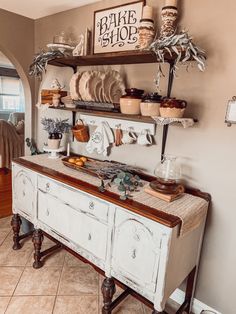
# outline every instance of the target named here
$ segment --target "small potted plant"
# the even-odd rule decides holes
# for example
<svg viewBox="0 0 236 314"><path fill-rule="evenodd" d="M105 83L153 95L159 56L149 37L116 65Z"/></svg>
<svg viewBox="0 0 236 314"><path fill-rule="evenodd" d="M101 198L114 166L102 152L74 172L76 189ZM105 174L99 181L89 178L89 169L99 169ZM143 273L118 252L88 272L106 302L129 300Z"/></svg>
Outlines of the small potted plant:
<svg viewBox="0 0 236 314"><path fill-rule="evenodd" d="M64 133L68 133L71 128L71 126L68 122L69 119L63 119L65 120L58 119L54 119L43 117L45 118L42 118L41 122L43 126L43 130L47 131L49 135L48 138L48 148L51 149L58 149L60 146L60 142Z"/></svg>

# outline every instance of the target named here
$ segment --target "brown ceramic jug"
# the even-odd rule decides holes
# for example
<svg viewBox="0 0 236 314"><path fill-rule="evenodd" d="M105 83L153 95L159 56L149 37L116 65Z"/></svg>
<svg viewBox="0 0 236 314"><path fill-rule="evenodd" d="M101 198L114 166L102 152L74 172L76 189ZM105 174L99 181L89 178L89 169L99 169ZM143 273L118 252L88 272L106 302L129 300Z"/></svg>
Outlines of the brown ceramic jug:
<svg viewBox="0 0 236 314"><path fill-rule="evenodd" d="M182 118L185 110L187 106L187 102L184 100L179 100L175 98L164 98L160 106L160 113L161 117L168 118Z"/></svg>

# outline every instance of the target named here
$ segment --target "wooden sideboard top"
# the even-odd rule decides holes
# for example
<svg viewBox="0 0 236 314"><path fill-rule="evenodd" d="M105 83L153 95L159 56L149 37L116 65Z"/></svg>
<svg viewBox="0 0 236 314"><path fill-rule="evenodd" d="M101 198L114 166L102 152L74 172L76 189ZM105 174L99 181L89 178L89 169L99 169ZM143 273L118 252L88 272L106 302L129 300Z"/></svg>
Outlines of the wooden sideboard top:
<svg viewBox="0 0 236 314"><path fill-rule="evenodd" d="M177 225L181 224L181 219L178 217L153 208L142 204L130 199L124 201L120 199L118 195L110 191L100 192L97 187L93 185L83 181L69 176L62 173L26 160L22 158L18 158L13 160L17 164L58 181L73 187L109 202L127 209L142 216L162 224L168 227L172 228ZM200 190L189 188L187 188L186 192L193 195L203 198L209 202L210 202L211 198L209 194L201 192ZM151 181L155 179L155 178L146 174L144 180Z"/></svg>

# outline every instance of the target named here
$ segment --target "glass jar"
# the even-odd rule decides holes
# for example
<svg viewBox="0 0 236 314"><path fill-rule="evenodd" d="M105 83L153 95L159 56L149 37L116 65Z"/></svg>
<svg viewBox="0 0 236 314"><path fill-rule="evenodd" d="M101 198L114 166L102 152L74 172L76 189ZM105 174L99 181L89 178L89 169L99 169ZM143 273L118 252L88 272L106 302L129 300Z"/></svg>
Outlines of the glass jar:
<svg viewBox="0 0 236 314"><path fill-rule="evenodd" d="M159 116L159 111L160 105L162 101L162 96L157 93L149 93L144 96L141 103L140 104L141 114L144 116Z"/></svg>
<svg viewBox="0 0 236 314"><path fill-rule="evenodd" d="M180 180L181 176L181 168L178 162L177 163L177 158L176 156L168 155L164 155L162 161L158 163L158 164L155 170L155 174L159 180L167 182L176 183Z"/></svg>
<svg viewBox="0 0 236 314"><path fill-rule="evenodd" d="M61 32L61 33L54 36L53 41L54 44L67 44L67 37L64 31Z"/></svg>
<svg viewBox="0 0 236 314"><path fill-rule="evenodd" d="M126 89L126 95L123 95L120 99L120 107L121 113L126 114L135 115L139 115L140 113L140 105L144 91L145 90L135 89L137 88L132 88L130 89Z"/></svg>

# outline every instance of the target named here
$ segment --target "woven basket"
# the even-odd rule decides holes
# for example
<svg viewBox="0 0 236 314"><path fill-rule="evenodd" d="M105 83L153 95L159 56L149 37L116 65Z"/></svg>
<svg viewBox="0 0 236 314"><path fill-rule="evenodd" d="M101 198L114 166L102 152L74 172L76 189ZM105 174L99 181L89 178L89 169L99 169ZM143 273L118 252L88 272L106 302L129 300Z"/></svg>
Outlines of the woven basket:
<svg viewBox="0 0 236 314"><path fill-rule="evenodd" d="M72 129L73 134L77 141L82 142L88 142L89 140L89 133L88 126L84 125L83 121L82 120L78 120L80 121L80 124L76 124Z"/></svg>

